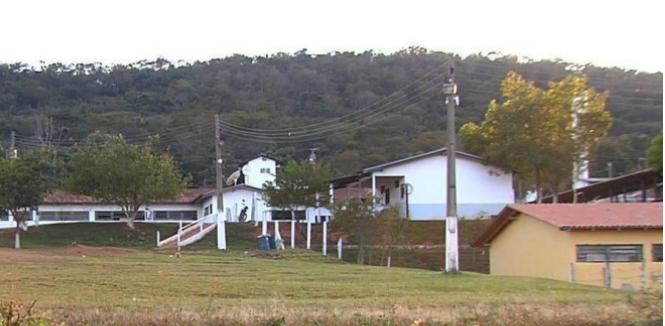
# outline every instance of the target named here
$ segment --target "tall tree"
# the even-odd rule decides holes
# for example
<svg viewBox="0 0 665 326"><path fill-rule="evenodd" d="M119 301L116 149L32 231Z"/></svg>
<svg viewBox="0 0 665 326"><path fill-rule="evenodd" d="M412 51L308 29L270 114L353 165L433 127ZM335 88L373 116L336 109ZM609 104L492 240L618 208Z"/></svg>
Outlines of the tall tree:
<svg viewBox="0 0 665 326"><path fill-rule="evenodd" d="M119 206L127 219L127 225L130 230L134 228L134 220L141 206L156 200L173 199L183 192L189 179L180 174L170 154L166 153L158 154L152 151L149 143L140 146L131 144L121 135L103 135L98 137L91 137L85 145L73 153L69 162L71 174L64 184L66 190L73 193L90 196L105 203Z"/></svg>
<svg viewBox="0 0 665 326"><path fill-rule="evenodd" d="M0 211L6 211L10 213L16 222L15 235L15 248L20 250L20 234L22 229L30 216L32 210L36 208L41 202L44 196L54 186L54 180L51 173L48 171L51 167L48 161L43 160L41 155L22 155L19 157L0 157Z"/></svg>
<svg viewBox="0 0 665 326"><path fill-rule="evenodd" d="M265 191L264 196L270 206L279 208L290 211L293 219L295 219L295 211L302 208L313 207L319 205L323 206L323 198L326 197L329 189L329 181L331 177L331 169L329 165L309 162L305 161L301 162L294 161L289 163L279 171L274 182L267 182L264 186ZM317 193L320 199L317 202Z"/></svg>
<svg viewBox="0 0 665 326"><path fill-rule="evenodd" d="M558 82L550 83L548 89L544 90L514 72L509 72L501 85L503 103L492 99L482 124L468 123L461 127L461 141L466 150L480 155L490 162L501 165L508 170L517 171L523 179L535 182L539 201L542 197L542 188L547 185L554 194L564 185L570 186L574 163L587 158L589 152L607 132L611 124L611 115L604 109L608 93L599 94L592 88L587 88L587 78L582 75L571 75Z"/></svg>
<svg viewBox="0 0 665 326"><path fill-rule="evenodd" d="M647 163L649 167L662 174L663 170L663 132L662 132L652 140L647 152Z"/></svg>

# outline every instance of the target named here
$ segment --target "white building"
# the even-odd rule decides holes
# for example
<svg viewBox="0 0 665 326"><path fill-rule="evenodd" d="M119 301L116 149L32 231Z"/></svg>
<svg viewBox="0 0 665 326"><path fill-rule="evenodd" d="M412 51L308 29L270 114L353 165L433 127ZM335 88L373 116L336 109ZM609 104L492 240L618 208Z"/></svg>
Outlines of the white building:
<svg viewBox="0 0 665 326"><path fill-rule="evenodd" d="M370 189L373 196L380 198L380 206L397 205L402 215L412 220L443 220L446 216L447 182L447 161L446 148L433 151L366 168L354 174L332 180L332 187L339 192L346 188ZM485 164L480 157L461 152L456 152L457 213L459 217L471 219L497 214L506 205L515 201L512 172L507 173L497 167Z"/></svg>
<svg viewBox="0 0 665 326"><path fill-rule="evenodd" d="M225 215L227 222L238 222L243 208L247 207L244 221L262 221L265 216L268 221L272 220L271 209L264 200L262 187L265 182L275 180L275 174L279 161L264 155L242 162L241 169L245 172L237 184L223 188ZM119 221L126 219L119 206L106 205L99 201L87 196L72 195L61 191L56 191L46 196L36 211L32 211L32 216L27 226L63 223ZM202 218L217 212L217 190L209 188L200 188L196 189L187 189L174 200L164 200L151 203L140 208L135 221L166 222L195 221ZM16 226L12 216L0 216L0 228L11 228Z"/></svg>

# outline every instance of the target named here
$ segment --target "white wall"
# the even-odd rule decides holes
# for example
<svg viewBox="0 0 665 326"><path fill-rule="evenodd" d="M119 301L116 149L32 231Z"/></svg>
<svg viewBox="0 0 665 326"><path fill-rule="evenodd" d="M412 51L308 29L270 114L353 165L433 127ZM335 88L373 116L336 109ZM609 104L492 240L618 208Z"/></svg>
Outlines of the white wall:
<svg viewBox="0 0 665 326"><path fill-rule="evenodd" d="M241 189L225 190L224 195L224 199L225 215L230 209L231 215L229 219L227 214L226 216L229 222L234 222L238 221L238 217L243 207L242 200L244 199L245 203L248 208L247 215L247 221L255 220L259 221L263 220L264 213L269 211L267 204L263 199L261 192L255 191L251 189ZM272 220L271 215L267 213L265 214L268 221ZM254 216L252 216L252 210L254 207ZM216 200L216 196L212 197Z"/></svg>
<svg viewBox="0 0 665 326"><path fill-rule="evenodd" d="M264 157L259 157L249 161L246 165L249 170L249 174L245 174L245 184L257 188L262 189L265 182L272 182L275 180L276 170L276 163L274 160Z"/></svg>
<svg viewBox="0 0 665 326"><path fill-rule="evenodd" d="M456 165L457 175L456 182L457 190L458 216L468 218L476 218L486 214L497 214L506 204L514 202L514 194L512 182L512 173L505 174L497 168L490 166L486 166L478 162L457 155ZM440 219L445 218L446 212L447 190L447 158L443 155L434 155L428 157L389 167L374 173L378 177L391 177L404 176L404 182L410 184L412 192L408 195L410 219ZM394 179L387 179L377 178L377 196L382 185L390 187L391 203L401 203L405 200L399 198L399 189L394 189Z"/></svg>

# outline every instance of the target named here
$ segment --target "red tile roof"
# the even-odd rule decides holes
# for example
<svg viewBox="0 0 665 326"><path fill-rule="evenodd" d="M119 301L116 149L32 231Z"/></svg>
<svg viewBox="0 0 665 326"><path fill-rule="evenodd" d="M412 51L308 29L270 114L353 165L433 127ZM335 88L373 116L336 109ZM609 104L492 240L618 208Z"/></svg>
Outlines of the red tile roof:
<svg viewBox="0 0 665 326"><path fill-rule="evenodd" d="M77 195L72 195L61 190L57 190L52 193L45 196L42 201L42 204L51 205L68 205L66 204L74 205L78 204L83 205L102 204L102 202L89 196ZM201 188L193 188L191 189L187 189L176 198L172 200L161 200L153 202L153 204L192 204L202 196L210 194L215 192L215 189Z"/></svg>
<svg viewBox="0 0 665 326"><path fill-rule="evenodd" d="M549 224L559 229L637 229L650 228L663 229L663 203L583 203L581 204L513 204L506 206L474 242L474 246L484 246L488 244L507 227L516 215L524 214Z"/></svg>
<svg viewBox="0 0 665 326"><path fill-rule="evenodd" d="M550 224L559 228L586 229L597 228L628 228L663 227L663 203L588 203L586 204L514 204L508 206L513 209Z"/></svg>

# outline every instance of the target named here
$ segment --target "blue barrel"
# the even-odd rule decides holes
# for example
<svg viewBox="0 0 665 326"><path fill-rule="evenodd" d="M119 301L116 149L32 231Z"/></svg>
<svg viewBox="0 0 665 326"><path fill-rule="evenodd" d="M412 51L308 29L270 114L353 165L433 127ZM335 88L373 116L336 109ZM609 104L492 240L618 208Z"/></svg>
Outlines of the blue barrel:
<svg viewBox="0 0 665 326"><path fill-rule="evenodd" d="M260 250L270 250L270 245L269 236L265 235L262 235L257 237L257 242L259 251Z"/></svg>
<svg viewBox="0 0 665 326"><path fill-rule="evenodd" d="M275 238L273 236L269 235L267 235L268 239L269 246L270 250L275 250L277 249L276 246Z"/></svg>

